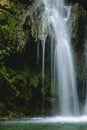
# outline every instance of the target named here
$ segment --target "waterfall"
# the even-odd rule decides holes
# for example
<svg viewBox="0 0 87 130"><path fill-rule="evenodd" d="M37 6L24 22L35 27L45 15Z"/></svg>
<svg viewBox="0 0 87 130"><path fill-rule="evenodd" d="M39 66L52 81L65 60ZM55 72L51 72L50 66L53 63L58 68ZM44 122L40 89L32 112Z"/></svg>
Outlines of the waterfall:
<svg viewBox="0 0 87 130"><path fill-rule="evenodd" d="M42 32L44 35L49 27L50 32L50 36L52 36L50 40L51 40L50 45L51 43L51 68L52 76L54 80L54 82L52 85L52 94L55 98L54 104L53 102L52 104L52 108L55 109L56 113L58 114L58 113L63 116L69 116L78 115L79 113L78 99L77 94L75 76L75 72L73 63L72 50L70 44L70 40L68 35L67 22L69 18L70 11L70 7L66 6L65 5L63 0L42 0L42 1L44 5L44 10L42 18L42 28ZM43 55L43 72L44 70L44 53ZM44 49L44 45L43 48L43 52L45 52ZM44 71L43 73L43 78L44 76ZM43 40L46 41L46 40L47 39ZM58 109L59 107L59 111Z"/></svg>

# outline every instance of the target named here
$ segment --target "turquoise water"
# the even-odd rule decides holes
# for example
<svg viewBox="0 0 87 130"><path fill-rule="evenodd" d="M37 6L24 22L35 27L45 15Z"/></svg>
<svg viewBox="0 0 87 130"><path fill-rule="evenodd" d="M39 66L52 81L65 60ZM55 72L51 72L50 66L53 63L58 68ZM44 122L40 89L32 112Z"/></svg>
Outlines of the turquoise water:
<svg viewBox="0 0 87 130"><path fill-rule="evenodd" d="M45 121L45 119L43 120L33 119L35 120L28 119L25 119L21 120L7 121L1 121L0 124L0 130L87 130L87 122L80 122L82 121L78 122L66 122L58 121L58 122L53 120L53 122L49 121Z"/></svg>
<svg viewBox="0 0 87 130"><path fill-rule="evenodd" d="M5 125L0 124L0 130L87 130L87 124L61 124L57 123L59 124L7 124L9 125L3 124Z"/></svg>

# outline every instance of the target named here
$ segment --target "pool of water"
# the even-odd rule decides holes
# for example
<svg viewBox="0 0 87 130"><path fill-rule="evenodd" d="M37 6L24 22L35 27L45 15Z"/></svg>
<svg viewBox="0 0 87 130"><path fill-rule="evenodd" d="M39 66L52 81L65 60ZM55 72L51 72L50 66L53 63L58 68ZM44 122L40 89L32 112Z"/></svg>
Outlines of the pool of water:
<svg viewBox="0 0 87 130"><path fill-rule="evenodd" d="M0 130L87 130L87 117L81 117L73 118L57 117L53 117L51 118L30 118L20 119L19 121L19 119L7 121L0 121Z"/></svg>

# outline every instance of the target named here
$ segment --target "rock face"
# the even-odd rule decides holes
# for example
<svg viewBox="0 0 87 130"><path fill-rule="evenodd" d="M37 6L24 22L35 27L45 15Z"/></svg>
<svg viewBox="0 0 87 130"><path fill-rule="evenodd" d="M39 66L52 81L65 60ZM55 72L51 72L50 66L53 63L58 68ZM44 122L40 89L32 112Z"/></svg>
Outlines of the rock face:
<svg viewBox="0 0 87 130"><path fill-rule="evenodd" d="M86 0L65 0L69 2L70 3L74 3L72 4L77 3L78 3L86 10L87 10L87 6L86 2L87 2Z"/></svg>
<svg viewBox="0 0 87 130"><path fill-rule="evenodd" d="M84 42L86 30L85 29L85 25L87 25L87 12L81 4L80 1L77 3L73 3L72 5L71 16L69 22L71 30L71 33L70 38L71 36L71 41L75 54L76 58L75 56L76 70L77 75L78 87L79 95L81 99L85 97L83 96L81 91L86 91L85 90L85 89L83 90L83 87L85 86L83 86L86 75L85 71L84 70L85 65L84 54L84 46L85 42Z"/></svg>
<svg viewBox="0 0 87 130"><path fill-rule="evenodd" d="M73 45L76 50L82 50L82 48L84 40L84 35L85 31L84 33L85 27L85 23L84 19L85 15L84 17L85 13L85 12L81 5L77 3L76 3L72 5L71 15L70 19L71 29L71 40Z"/></svg>

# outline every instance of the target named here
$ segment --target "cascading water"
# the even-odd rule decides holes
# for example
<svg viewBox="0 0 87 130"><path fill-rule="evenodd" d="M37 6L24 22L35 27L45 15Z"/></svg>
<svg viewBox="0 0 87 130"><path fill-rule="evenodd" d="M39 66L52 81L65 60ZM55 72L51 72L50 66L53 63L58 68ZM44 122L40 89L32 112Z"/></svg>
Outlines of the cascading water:
<svg viewBox="0 0 87 130"><path fill-rule="evenodd" d="M66 26L70 11L70 7L65 6L63 0L42 0L42 1L44 5L44 11L42 19L42 26L44 26L43 30L42 28L42 33L44 33L46 28L45 25L49 28L51 28L50 36L51 35L52 35L51 40L51 51L52 49L51 56L51 62L52 64L51 69L52 75L54 78L54 84L52 87L52 91L54 91L52 95L56 94L55 95L55 101L52 106L55 110L58 113L63 116L69 116L78 115L79 113L78 100L77 96L76 85L74 69L72 57L72 53L71 55L72 50L71 50L69 37L67 32L67 28ZM55 106L59 106L60 110L59 109ZM58 103L59 101L59 105Z"/></svg>

